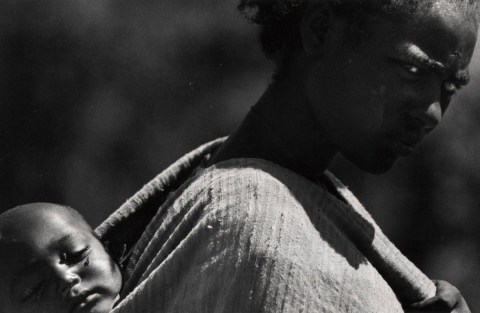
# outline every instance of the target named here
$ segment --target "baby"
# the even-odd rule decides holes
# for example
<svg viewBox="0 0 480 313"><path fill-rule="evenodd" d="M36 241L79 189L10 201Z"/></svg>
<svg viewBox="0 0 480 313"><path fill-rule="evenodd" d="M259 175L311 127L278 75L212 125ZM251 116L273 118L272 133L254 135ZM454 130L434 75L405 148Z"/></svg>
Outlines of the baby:
<svg viewBox="0 0 480 313"><path fill-rule="evenodd" d="M91 228L78 212L68 207L46 203L34 203L16 207L0 215L0 277L2 281L0 285L0 313L108 313L116 302L122 286L122 276L118 265L106 250ZM463 298L455 287L445 281L436 281L437 291L436 296L414 304L407 312L422 312L426 311L445 312L470 312Z"/></svg>
<svg viewBox="0 0 480 313"><path fill-rule="evenodd" d="M122 276L118 266L95 235L92 229L78 212L68 207L46 203L34 203L16 207L0 215L0 275L2 282L0 286L0 313L108 313L116 301L122 285Z"/></svg>

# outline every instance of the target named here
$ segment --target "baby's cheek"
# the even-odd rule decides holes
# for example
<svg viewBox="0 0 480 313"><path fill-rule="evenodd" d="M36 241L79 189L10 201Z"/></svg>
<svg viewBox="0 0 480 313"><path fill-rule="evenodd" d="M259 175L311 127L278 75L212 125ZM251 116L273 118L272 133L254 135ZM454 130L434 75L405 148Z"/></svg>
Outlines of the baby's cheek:
<svg viewBox="0 0 480 313"><path fill-rule="evenodd" d="M92 275L93 275L97 285L101 285L110 295L117 295L120 291L122 283L122 279L120 270L115 262L107 253L101 253L96 260L91 259L90 263Z"/></svg>
<svg viewBox="0 0 480 313"><path fill-rule="evenodd" d="M19 304L13 306L0 308L0 313L6 313L10 312L21 313L29 313L36 312L40 313L44 312L53 313L64 313L69 311L69 308L67 304L59 298L45 297L38 301L33 303Z"/></svg>
<svg viewBox="0 0 480 313"><path fill-rule="evenodd" d="M115 301L113 299L107 298L109 299L104 299L99 302L90 312L91 313L106 313L110 312L113 307Z"/></svg>

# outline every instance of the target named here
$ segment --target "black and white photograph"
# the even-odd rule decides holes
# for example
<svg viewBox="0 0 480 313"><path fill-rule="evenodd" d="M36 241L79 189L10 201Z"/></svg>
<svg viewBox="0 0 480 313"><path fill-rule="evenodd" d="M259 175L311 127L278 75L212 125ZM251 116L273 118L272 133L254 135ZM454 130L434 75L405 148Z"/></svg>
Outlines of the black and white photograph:
<svg viewBox="0 0 480 313"><path fill-rule="evenodd" d="M0 313L385 313L408 312L470 313L480 311L480 48L477 44L480 19L480 0L0 0Z"/></svg>

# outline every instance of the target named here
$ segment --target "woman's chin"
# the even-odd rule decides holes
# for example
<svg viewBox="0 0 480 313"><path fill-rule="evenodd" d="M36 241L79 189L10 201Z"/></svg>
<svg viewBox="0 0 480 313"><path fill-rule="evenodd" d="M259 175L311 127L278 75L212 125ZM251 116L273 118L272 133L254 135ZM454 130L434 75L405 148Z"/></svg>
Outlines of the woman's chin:
<svg viewBox="0 0 480 313"><path fill-rule="evenodd" d="M353 157L345 156L349 161L362 170L370 174L378 175L383 174L391 170L398 157L393 155L383 155L375 157L371 157L359 158L357 154Z"/></svg>

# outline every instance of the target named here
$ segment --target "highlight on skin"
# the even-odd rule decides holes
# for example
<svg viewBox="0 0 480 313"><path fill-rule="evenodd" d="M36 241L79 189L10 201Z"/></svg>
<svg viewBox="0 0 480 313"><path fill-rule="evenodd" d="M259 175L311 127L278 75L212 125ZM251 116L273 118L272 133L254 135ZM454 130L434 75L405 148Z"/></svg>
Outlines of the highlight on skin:
<svg viewBox="0 0 480 313"><path fill-rule="evenodd" d="M95 235L92 229L78 212L69 207L47 203L35 203L17 207L0 215L0 274L4 280L4 284L0 286L0 299L4 313L56 313L73 312L104 313L109 312L116 300L121 288L122 282L121 274L118 266Z"/></svg>

